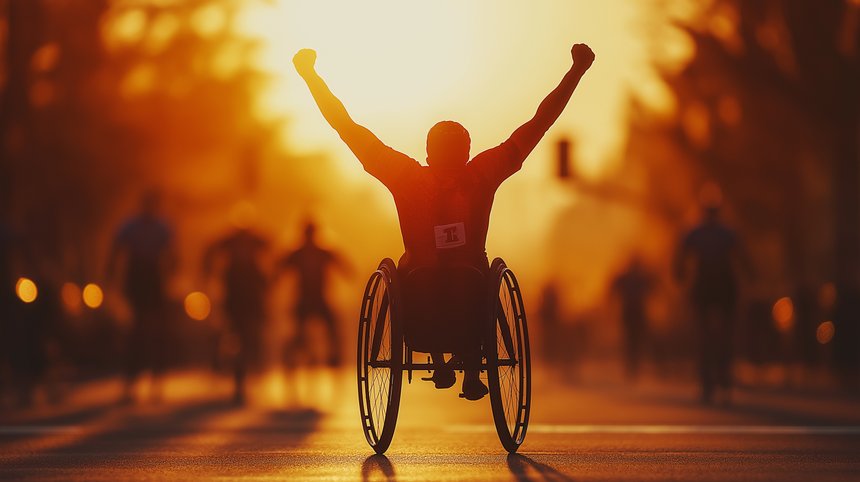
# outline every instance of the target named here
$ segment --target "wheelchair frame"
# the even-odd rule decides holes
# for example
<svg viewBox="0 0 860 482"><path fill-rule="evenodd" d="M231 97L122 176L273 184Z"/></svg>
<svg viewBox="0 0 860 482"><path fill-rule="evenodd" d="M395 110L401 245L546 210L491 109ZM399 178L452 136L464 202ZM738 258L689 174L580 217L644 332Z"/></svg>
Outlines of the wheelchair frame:
<svg viewBox="0 0 860 482"><path fill-rule="evenodd" d="M413 352L404 340L404 324L396 266L393 260L385 258L371 275L365 288L359 320L357 363L359 406L365 438L376 453L384 453L392 442L398 414L404 369L410 384L415 370L433 370L433 363L413 362ZM514 453L523 442L526 434L531 407L531 372L529 338L521 291L515 276L500 257L492 261L488 278L489 286L490 319L486 320L483 332L481 373L486 373L494 422L501 443L508 452ZM463 370L462 361L453 360L454 370Z"/></svg>

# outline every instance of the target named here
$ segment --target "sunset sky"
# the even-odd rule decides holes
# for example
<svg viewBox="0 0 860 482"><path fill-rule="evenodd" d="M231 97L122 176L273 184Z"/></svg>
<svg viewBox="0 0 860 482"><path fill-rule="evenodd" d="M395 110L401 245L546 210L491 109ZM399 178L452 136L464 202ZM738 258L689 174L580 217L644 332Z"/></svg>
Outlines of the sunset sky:
<svg viewBox="0 0 860 482"><path fill-rule="evenodd" d="M630 93L646 94L653 105L666 108L670 101L650 63L657 47L663 61L678 61L689 54L679 33L668 27L655 29L663 38L642 37L669 15L648 3L619 0L601 2L541 0L534 2L480 0L471 2L449 0L430 2L406 2L395 0L375 0L359 2L285 0L255 3L238 19L237 26L244 34L264 41L256 63L276 76L269 90L261 96L258 108L263 115L289 115L295 122L289 126L289 138L298 148L332 150L350 172L360 173L347 151L324 122L291 64L291 57L300 47L318 50L318 69L358 122L370 127L384 142L422 161L426 131L437 120L454 119L471 131L474 154L499 143L532 115L539 102L557 83L570 64L569 48L578 41L590 44L598 59L575 95L573 102L547 136L550 142L563 135L577 135L582 170L591 175L605 171L616 156L625 132L622 126ZM545 158L548 154L541 148L533 158Z"/></svg>

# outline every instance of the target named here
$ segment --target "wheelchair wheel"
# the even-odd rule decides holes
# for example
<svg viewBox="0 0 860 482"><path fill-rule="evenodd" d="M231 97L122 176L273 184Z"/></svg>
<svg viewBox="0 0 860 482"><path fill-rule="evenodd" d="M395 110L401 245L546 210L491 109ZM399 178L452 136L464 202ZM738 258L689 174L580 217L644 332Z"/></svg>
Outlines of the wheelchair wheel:
<svg viewBox="0 0 860 482"><path fill-rule="evenodd" d="M521 293L516 277L500 258L496 258L491 265L491 291L490 296L492 319L488 325L489 329L485 343L485 354L487 361L487 375L491 405L496 429L501 443L508 452L515 453L522 443L526 434L531 405L530 401L531 391L530 353L526 316Z"/></svg>
<svg viewBox="0 0 860 482"><path fill-rule="evenodd" d="M370 446L379 454L384 453L390 444L394 433L399 407L402 383L403 355L404 346L400 319L397 315L396 276L396 266L391 259L385 258L368 281L362 302L359 324L357 365L359 400L363 431Z"/></svg>

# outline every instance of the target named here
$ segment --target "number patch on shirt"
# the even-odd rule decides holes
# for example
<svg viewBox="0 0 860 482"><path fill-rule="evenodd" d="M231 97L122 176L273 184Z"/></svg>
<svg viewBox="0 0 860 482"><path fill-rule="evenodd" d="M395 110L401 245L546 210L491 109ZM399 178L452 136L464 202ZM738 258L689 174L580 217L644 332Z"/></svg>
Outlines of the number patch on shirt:
<svg viewBox="0 0 860 482"><path fill-rule="evenodd" d="M466 239L465 226L463 222L451 224L434 226L435 240L435 244L438 249L444 249L456 247L466 244Z"/></svg>

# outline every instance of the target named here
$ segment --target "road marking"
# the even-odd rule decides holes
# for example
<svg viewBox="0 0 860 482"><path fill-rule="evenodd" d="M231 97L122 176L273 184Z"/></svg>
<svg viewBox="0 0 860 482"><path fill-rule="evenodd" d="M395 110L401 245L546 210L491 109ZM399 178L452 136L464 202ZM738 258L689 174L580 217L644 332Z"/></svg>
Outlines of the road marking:
<svg viewBox="0 0 860 482"><path fill-rule="evenodd" d="M82 431L82 428L77 426L64 426L42 425L18 425L14 426L0 426L0 435L18 435L41 434L68 433L77 433Z"/></svg>
<svg viewBox="0 0 860 482"><path fill-rule="evenodd" d="M772 425L601 425L529 424L528 433L555 434L652 434L656 435L671 434L696 434L741 435L745 434L760 435L855 435L860 434L860 426L794 426ZM492 425L477 424L473 425L452 425L449 431L463 433L494 433L496 428Z"/></svg>

